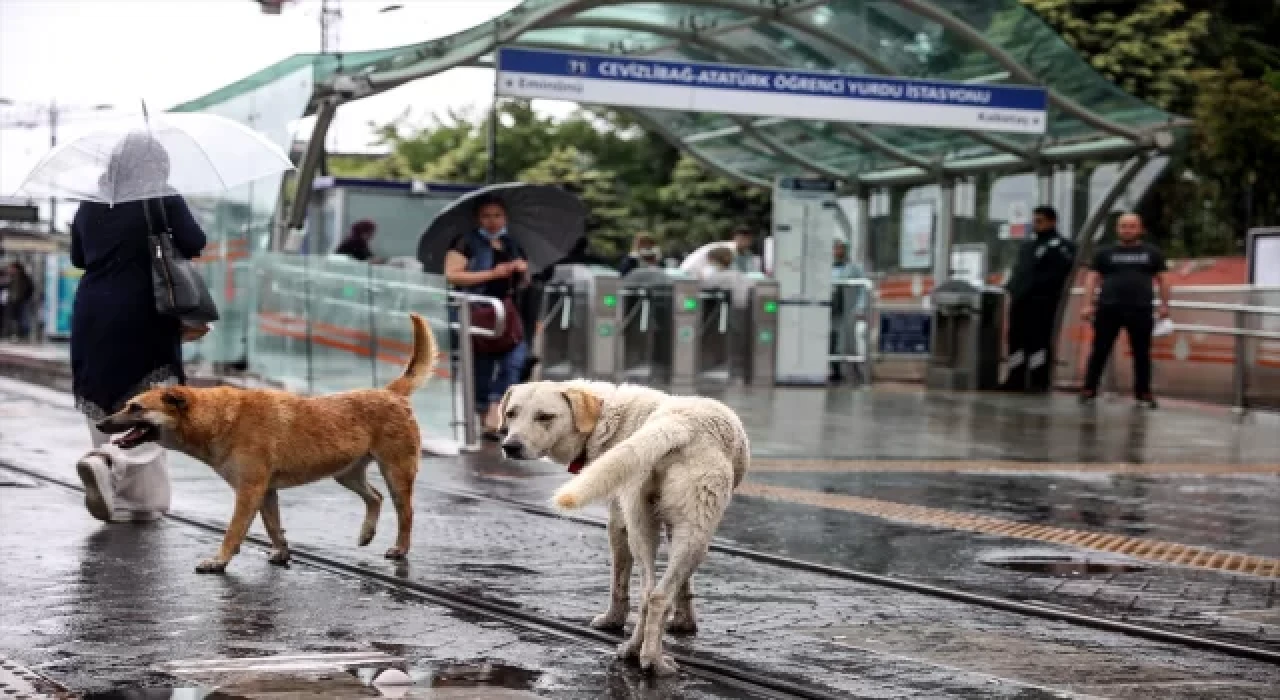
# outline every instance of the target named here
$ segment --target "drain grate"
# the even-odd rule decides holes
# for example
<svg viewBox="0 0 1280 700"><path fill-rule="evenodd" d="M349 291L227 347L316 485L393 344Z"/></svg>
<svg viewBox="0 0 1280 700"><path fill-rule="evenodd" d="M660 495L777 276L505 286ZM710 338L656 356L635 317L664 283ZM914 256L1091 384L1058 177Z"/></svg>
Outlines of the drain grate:
<svg viewBox="0 0 1280 700"><path fill-rule="evenodd" d="M1113 558L1095 558L1069 553L1015 552L988 555L978 559L979 563L988 566L1022 572L1037 573L1059 578L1080 578L1097 575L1142 572L1150 568L1137 562Z"/></svg>
<svg viewBox="0 0 1280 700"><path fill-rule="evenodd" d="M1013 522L992 517L861 497L770 485L749 481L741 484L735 492L739 495L840 510L911 523L1071 546L1119 555L1148 562L1215 570L1263 577L1280 578L1280 559L1264 557L1158 540L1075 530L1060 527Z"/></svg>

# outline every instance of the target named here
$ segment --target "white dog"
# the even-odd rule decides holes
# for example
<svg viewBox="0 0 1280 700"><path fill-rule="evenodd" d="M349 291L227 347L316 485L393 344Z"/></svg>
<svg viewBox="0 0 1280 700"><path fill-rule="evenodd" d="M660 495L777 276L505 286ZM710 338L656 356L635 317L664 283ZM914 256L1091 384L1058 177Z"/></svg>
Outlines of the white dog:
<svg viewBox="0 0 1280 700"><path fill-rule="evenodd" d="M643 387L583 381L530 383L510 388L501 405L509 433L501 447L508 457L518 459L550 458L567 465L574 478L555 493L552 500L556 507L570 511L607 498L611 502L608 530L612 559L611 601L608 610L591 621L594 628L622 628L629 609L628 591L633 558L641 565L643 597L632 637L618 648L620 658L639 657L641 666L663 676L677 672L677 665L662 653L662 635L668 612L674 609L670 631L689 634L697 631L689 580L702 559L735 489L748 469L749 447L747 435L736 413L718 401L700 397L676 397ZM656 581L655 565L661 527L667 527L670 551L663 579Z"/></svg>

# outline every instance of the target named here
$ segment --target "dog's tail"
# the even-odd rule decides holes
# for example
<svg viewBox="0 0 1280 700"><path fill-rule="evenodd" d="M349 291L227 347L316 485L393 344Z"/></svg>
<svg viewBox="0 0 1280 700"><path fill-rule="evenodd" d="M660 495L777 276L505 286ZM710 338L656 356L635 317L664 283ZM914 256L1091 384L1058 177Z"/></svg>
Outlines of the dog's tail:
<svg viewBox="0 0 1280 700"><path fill-rule="evenodd" d="M629 437L599 457L553 495L552 503L560 509L573 510L614 495L631 481L647 478L659 461L672 451L689 443L694 436L689 427L677 421L658 421L646 425Z"/></svg>
<svg viewBox="0 0 1280 700"><path fill-rule="evenodd" d="M408 396L427 382L433 372L438 351L437 342L429 325L423 317L415 313L409 314L413 329L413 347L411 357L402 375L387 385L387 390L404 396Z"/></svg>

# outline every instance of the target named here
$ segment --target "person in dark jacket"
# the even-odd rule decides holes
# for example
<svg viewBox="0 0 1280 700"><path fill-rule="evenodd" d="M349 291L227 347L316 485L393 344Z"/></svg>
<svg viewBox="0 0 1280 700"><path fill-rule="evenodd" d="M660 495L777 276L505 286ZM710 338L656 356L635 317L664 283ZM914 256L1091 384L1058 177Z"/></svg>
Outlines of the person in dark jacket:
<svg viewBox="0 0 1280 700"><path fill-rule="evenodd" d="M344 255L358 261L376 263L381 262L380 258L375 257L370 244L376 233L376 224L372 221L365 218L352 224L350 235L340 243L334 251L335 254Z"/></svg>
<svg viewBox="0 0 1280 700"><path fill-rule="evenodd" d="M0 316L0 335L6 335L20 340L27 338L30 333L30 317L31 303L35 295L34 282L20 261L12 261L8 267L8 299Z"/></svg>
<svg viewBox="0 0 1280 700"><path fill-rule="evenodd" d="M1073 268L1075 256L1075 245L1058 233L1057 226L1057 213L1052 207L1040 206L1033 211L1034 237L1021 245L1007 288L1010 299L1008 342L1008 374L1002 388L1008 391L1029 392L1044 392L1050 389L1054 359L1052 344L1054 320L1068 276Z"/></svg>
<svg viewBox="0 0 1280 700"><path fill-rule="evenodd" d="M527 259L520 247L507 232L507 210L502 200L486 198L476 204L477 228L459 236L452 242L445 259L445 276L448 283L466 292L498 299L511 299L514 306L514 295L529 284L530 277ZM494 396L501 397L512 383L518 379L528 353L528 335L514 347L502 354L474 353L475 403L487 440L499 441L502 418L498 411L499 404L490 400Z"/></svg>
<svg viewBox="0 0 1280 700"><path fill-rule="evenodd" d="M154 227L162 226L161 215L168 219L177 253L189 258L197 257L207 243L205 235L181 196L173 195L155 200L133 201L112 205L88 201L80 205L72 223L71 263L84 271L73 302L71 344L73 390L77 407L87 416L94 447L76 466L86 491L86 503L92 515L103 521L153 520L169 510L169 483L164 450L154 441L126 451L114 445L95 426L105 416L121 409L132 396L157 384L185 381L181 350L185 330L180 320L157 313L149 254L147 212ZM117 147L104 178L108 182L126 178L155 177L168 181L168 157L162 146L147 134L131 134Z"/></svg>

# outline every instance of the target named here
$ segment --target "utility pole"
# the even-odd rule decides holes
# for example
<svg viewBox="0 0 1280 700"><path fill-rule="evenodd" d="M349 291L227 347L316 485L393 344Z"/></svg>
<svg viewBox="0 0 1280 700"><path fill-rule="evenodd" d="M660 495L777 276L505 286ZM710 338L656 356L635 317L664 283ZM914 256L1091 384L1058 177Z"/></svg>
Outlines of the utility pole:
<svg viewBox="0 0 1280 700"><path fill-rule="evenodd" d="M52 99L50 105L49 109L50 151L57 146L57 133L59 117L59 110L56 99ZM49 228L50 235L56 233L57 221L57 207L58 202L56 197L50 197L49 201L50 205Z"/></svg>
<svg viewBox="0 0 1280 700"><path fill-rule="evenodd" d="M321 28L321 46L320 50L322 54L338 53L340 44L340 27L342 16L341 4L340 0L322 0L319 19Z"/></svg>

